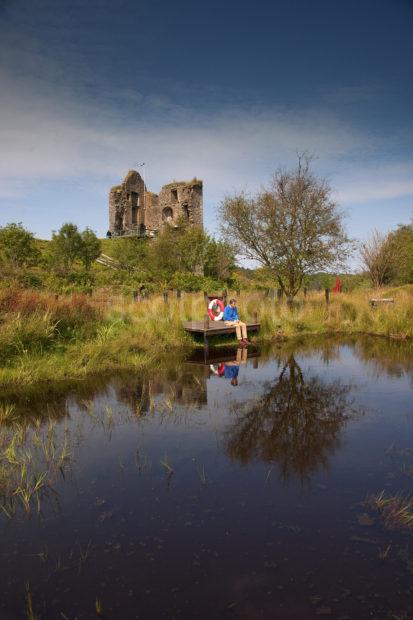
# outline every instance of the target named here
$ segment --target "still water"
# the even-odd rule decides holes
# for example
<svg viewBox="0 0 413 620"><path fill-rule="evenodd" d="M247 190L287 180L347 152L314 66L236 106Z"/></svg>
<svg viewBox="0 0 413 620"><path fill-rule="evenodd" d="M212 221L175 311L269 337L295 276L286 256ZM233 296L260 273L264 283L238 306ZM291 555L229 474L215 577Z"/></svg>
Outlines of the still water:
<svg viewBox="0 0 413 620"><path fill-rule="evenodd" d="M30 613L39 618L319 618L413 618L413 528L408 509L400 520L385 501L394 498L407 508L413 485L413 345L370 338L339 340L326 338L291 342L263 350L221 349L185 360L173 353L149 373L96 378L75 388L52 385L22 393L3 393L1 433L2 467L0 476L1 508L0 618L24 618Z"/></svg>

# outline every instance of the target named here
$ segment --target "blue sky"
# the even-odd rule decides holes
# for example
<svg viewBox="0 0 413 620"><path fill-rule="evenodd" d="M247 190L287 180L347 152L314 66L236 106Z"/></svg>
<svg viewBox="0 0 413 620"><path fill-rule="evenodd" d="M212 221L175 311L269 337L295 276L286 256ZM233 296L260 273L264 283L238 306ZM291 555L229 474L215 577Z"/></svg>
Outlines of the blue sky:
<svg viewBox="0 0 413 620"><path fill-rule="evenodd" d="M374 227L384 232L413 217L413 2L409 0L330 0L216 1L58 0L0 0L0 226L10 221L20 221L39 236L46 238L66 220L95 229L101 236L107 230L107 194L110 186L119 182L130 168L145 160L148 188L155 191L172 179L204 178L205 224L210 231L216 230L216 207L225 194L241 188L253 192L267 182L276 167L294 165L297 150L315 153L314 170L329 179L336 199L347 215L347 227L352 237L366 238Z"/></svg>

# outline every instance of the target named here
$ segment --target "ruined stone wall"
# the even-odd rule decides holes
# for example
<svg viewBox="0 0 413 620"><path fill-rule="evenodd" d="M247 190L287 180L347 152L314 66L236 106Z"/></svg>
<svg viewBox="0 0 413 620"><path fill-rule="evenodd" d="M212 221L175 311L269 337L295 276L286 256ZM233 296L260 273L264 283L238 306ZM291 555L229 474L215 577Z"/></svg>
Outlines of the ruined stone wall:
<svg viewBox="0 0 413 620"><path fill-rule="evenodd" d="M180 219L187 221L190 225L203 227L203 186L202 181L195 179L190 182L174 182L163 186L159 196L159 207L162 221L176 225Z"/></svg>
<svg viewBox="0 0 413 620"><path fill-rule="evenodd" d="M109 229L114 235L132 234L136 232L151 231L158 231L165 225L176 226L181 219L193 226L203 227L203 186L202 181L195 179L190 182L174 182L163 186L159 196L145 189L143 180L138 172L132 170L128 172L122 184L111 188L109 196Z"/></svg>
<svg viewBox="0 0 413 620"><path fill-rule="evenodd" d="M139 230L145 221L144 204L144 192L145 188L143 180L138 172L130 170L121 185L115 186L111 188L109 196L109 229L112 233L119 234L123 234L128 231Z"/></svg>

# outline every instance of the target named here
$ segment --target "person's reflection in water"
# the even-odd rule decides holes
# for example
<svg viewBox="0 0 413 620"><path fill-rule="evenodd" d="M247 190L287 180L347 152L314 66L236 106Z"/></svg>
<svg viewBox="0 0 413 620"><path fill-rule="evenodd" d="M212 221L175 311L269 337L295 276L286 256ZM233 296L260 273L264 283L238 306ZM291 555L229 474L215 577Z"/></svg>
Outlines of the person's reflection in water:
<svg viewBox="0 0 413 620"><path fill-rule="evenodd" d="M224 377L230 380L232 386L238 386L238 379L239 369L241 364L246 364L247 360L247 348L243 347L239 347L237 350L236 359L232 361L224 363Z"/></svg>

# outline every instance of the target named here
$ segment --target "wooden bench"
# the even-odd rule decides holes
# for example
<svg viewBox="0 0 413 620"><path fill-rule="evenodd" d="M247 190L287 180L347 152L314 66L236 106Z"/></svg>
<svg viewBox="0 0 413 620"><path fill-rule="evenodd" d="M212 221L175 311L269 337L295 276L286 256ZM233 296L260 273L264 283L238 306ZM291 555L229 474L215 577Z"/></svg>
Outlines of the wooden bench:
<svg viewBox="0 0 413 620"><path fill-rule="evenodd" d="M377 306L381 304L390 304L394 303L394 298L374 298L369 300L370 305L373 307Z"/></svg>
<svg viewBox="0 0 413 620"><path fill-rule="evenodd" d="M235 326L226 326L223 321L214 321L210 320L209 316L206 316L204 321L195 321L185 322L183 326L185 331L192 334L203 336L204 345L209 346L209 338L219 335L230 334L235 334L236 330ZM254 322L246 323L248 333L249 332L257 332L260 328L260 324L254 316Z"/></svg>

